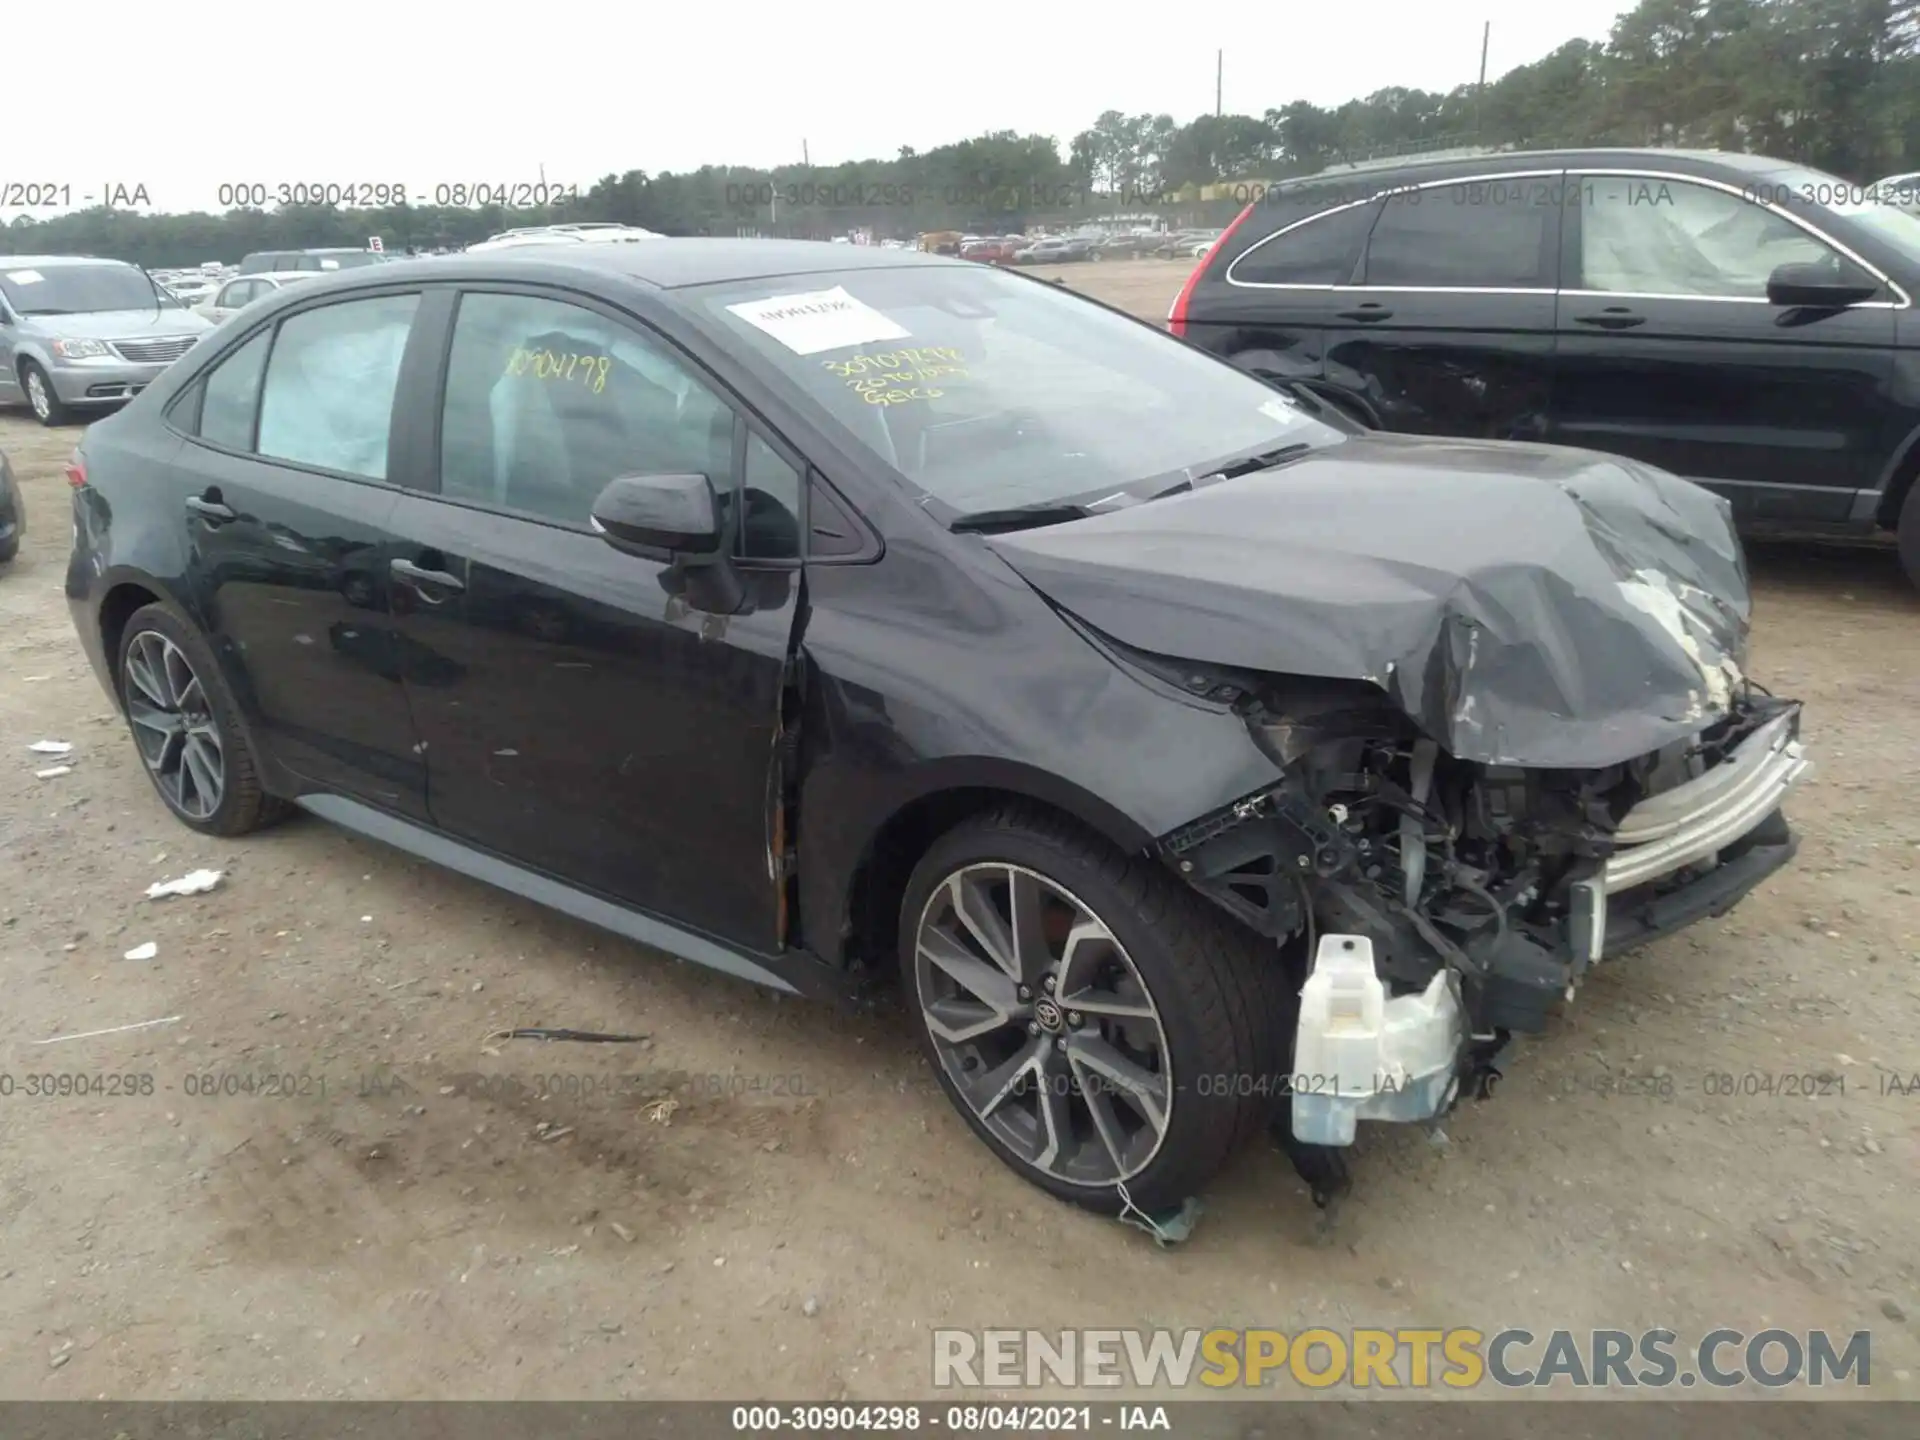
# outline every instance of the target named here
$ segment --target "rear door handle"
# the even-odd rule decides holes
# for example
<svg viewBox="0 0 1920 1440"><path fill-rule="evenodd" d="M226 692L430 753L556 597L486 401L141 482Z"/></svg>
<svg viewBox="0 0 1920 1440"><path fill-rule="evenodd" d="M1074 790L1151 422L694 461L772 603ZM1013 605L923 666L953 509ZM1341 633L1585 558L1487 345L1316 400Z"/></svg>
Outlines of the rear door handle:
<svg viewBox="0 0 1920 1440"><path fill-rule="evenodd" d="M1360 323L1370 323L1382 321L1392 318L1392 311L1376 304L1368 303L1355 310L1337 312L1337 318Z"/></svg>
<svg viewBox="0 0 1920 1440"><path fill-rule="evenodd" d="M449 572L422 568L405 559L395 558L390 563L390 571L393 577L420 593L423 599L433 602L442 597L429 594L430 590L457 592L464 591L464 582Z"/></svg>
<svg viewBox="0 0 1920 1440"><path fill-rule="evenodd" d="M191 496L184 502L188 510L209 520L219 522L230 521L236 518L235 512L217 498L218 491L208 492L213 498L206 496Z"/></svg>
<svg viewBox="0 0 1920 1440"><path fill-rule="evenodd" d="M1619 330L1636 327L1645 323L1645 317L1634 313L1624 306L1609 307L1597 314L1583 315L1574 317L1577 323L1610 330Z"/></svg>

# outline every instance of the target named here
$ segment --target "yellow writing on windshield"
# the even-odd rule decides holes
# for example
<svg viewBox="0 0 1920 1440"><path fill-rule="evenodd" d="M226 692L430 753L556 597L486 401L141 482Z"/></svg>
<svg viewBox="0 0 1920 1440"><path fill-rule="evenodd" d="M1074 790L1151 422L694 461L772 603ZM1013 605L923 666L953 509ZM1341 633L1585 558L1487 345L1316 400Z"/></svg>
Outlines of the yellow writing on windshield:
<svg viewBox="0 0 1920 1440"><path fill-rule="evenodd" d="M937 347L909 347L878 353L857 355L845 360L829 360L821 362L830 372L842 378L864 375L874 371L910 370L925 367L963 363L963 356L956 347L941 346Z"/></svg>
<svg viewBox="0 0 1920 1440"><path fill-rule="evenodd" d="M906 348L821 362L867 404L888 405L938 398L946 392L926 382L969 376L960 350L952 346Z"/></svg>
<svg viewBox="0 0 1920 1440"><path fill-rule="evenodd" d="M562 382L576 381L595 394L605 391L610 370L610 358L606 356L553 351L544 347L536 350L516 348L509 357L505 369L507 375L522 376L530 373L541 379Z"/></svg>

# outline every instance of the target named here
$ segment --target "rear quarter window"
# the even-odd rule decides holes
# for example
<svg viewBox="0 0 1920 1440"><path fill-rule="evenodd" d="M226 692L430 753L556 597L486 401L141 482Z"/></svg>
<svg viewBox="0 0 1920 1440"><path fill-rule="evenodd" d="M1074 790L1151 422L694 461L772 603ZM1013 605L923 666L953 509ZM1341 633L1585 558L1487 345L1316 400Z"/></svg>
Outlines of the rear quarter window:
<svg viewBox="0 0 1920 1440"><path fill-rule="evenodd" d="M1303 217L1299 210L1284 211L1267 224L1268 235L1257 241L1229 265L1229 280L1246 284L1336 285L1349 282L1380 207L1378 200L1344 206Z"/></svg>

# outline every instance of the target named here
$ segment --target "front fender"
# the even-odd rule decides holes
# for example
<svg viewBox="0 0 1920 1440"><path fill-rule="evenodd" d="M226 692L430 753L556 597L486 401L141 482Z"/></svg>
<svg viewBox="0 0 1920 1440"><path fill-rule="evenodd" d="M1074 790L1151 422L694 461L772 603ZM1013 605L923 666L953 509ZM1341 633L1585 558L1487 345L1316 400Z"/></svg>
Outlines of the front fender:
<svg viewBox="0 0 1920 1440"><path fill-rule="evenodd" d="M1272 784L1280 772L1239 715L1125 665L1046 603L986 547L960 551L953 569L929 573L909 543L895 542L879 565L813 571L805 642L807 698L800 725L802 761L797 834L801 914L809 945L826 959L838 959L858 877L892 821L910 807L945 792L986 791L1035 800L1074 817L1125 851L1141 851L1155 838Z"/></svg>

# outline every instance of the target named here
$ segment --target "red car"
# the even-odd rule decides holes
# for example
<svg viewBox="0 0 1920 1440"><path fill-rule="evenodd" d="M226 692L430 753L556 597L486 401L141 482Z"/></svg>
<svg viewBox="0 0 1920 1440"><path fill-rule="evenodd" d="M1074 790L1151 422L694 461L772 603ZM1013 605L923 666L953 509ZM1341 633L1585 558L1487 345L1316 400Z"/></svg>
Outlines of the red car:
<svg viewBox="0 0 1920 1440"><path fill-rule="evenodd" d="M989 238L968 243L962 247L961 258L985 263L1004 264L1011 263L1012 257L1018 246L1016 242L1002 238Z"/></svg>

